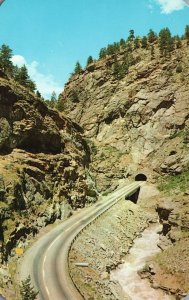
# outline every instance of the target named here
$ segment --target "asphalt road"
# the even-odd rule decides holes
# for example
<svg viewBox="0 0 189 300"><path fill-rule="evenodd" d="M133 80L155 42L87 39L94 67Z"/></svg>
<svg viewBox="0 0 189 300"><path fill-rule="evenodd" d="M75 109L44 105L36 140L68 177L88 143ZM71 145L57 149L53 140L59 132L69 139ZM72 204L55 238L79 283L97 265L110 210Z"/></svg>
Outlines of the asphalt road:
<svg viewBox="0 0 189 300"><path fill-rule="evenodd" d="M30 249L26 251L19 269L19 279L22 280L26 278L30 275L32 280L32 283L37 291L39 291L38 299L43 300L78 300L83 299L82 297L74 285L69 275L68 264L68 253L71 245L74 239L80 231L88 225L94 220L125 196L128 196L140 187L140 182L135 182L131 184L120 188L102 199L92 206L86 208L75 214L67 220L62 223L38 240Z"/></svg>

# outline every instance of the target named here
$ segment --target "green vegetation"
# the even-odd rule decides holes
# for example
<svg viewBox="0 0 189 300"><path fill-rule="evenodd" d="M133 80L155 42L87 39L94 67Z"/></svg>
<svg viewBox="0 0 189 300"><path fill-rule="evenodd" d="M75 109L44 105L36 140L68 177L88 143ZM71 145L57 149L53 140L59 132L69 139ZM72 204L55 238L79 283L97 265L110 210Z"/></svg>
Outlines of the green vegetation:
<svg viewBox="0 0 189 300"><path fill-rule="evenodd" d="M22 281L20 288L21 299L24 300L35 300L37 295L38 295L38 292L35 291L31 284L31 279L29 275L25 280Z"/></svg>
<svg viewBox="0 0 189 300"><path fill-rule="evenodd" d="M2 71L4 72L8 75L13 75L13 68L14 70L13 64L11 60L12 56L12 50L7 45L3 44L0 49L0 69L4 70Z"/></svg>
<svg viewBox="0 0 189 300"><path fill-rule="evenodd" d="M188 47L189 45L189 26L188 24L185 28L185 36L187 43Z"/></svg>
<svg viewBox="0 0 189 300"><path fill-rule="evenodd" d="M135 34L133 29L132 28L129 32L128 42L129 41L134 41L135 38Z"/></svg>
<svg viewBox="0 0 189 300"><path fill-rule="evenodd" d="M74 75L79 74L82 72L82 68L80 63L78 62L76 62L75 68L74 71L73 75L74 73Z"/></svg>
<svg viewBox="0 0 189 300"><path fill-rule="evenodd" d="M25 65L23 65L23 66L19 68L16 65L14 72L14 77L15 81L16 81L21 85L27 88L32 91L35 91L36 87L35 83L31 80L28 74L28 71Z"/></svg>
<svg viewBox="0 0 189 300"><path fill-rule="evenodd" d="M170 30L167 28L165 28L161 30L159 34L159 44L160 54L164 57L166 57L170 55L170 54L174 49L174 39L172 38Z"/></svg>
<svg viewBox="0 0 189 300"><path fill-rule="evenodd" d="M79 92L78 91L73 89L70 96L70 100L75 103L78 103L79 101Z"/></svg>
<svg viewBox="0 0 189 300"><path fill-rule="evenodd" d="M140 39L140 37L136 37L134 40L134 49L136 49L140 48L141 44Z"/></svg>
<svg viewBox="0 0 189 300"><path fill-rule="evenodd" d="M99 53L99 59L103 59L106 58L107 52L106 53L106 48L102 48Z"/></svg>
<svg viewBox="0 0 189 300"><path fill-rule="evenodd" d="M36 86L35 84L30 78L28 74L28 71L25 65L24 65L19 68L18 66L14 66L11 59L12 59L13 53L13 52L8 45L3 44L0 48L0 69L9 77L7 78L13 79L18 83L33 92L36 90Z"/></svg>
<svg viewBox="0 0 189 300"><path fill-rule="evenodd" d="M86 63L87 66L93 63L93 59L92 56L89 56L87 60L87 65Z"/></svg>
<svg viewBox="0 0 189 300"><path fill-rule="evenodd" d="M151 29L150 28L148 35L148 42L151 44L155 42L158 38L157 34Z"/></svg>
<svg viewBox="0 0 189 300"><path fill-rule="evenodd" d="M158 186L158 187L160 191L164 191L169 193L173 190L185 191L188 187L189 177L189 171L186 171L180 174L174 175L170 175L166 177L160 179Z"/></svg>
<svg viewBox="0 0 189 300"><path fill-rule="evenodd" d="M182 47L182 43L180 37L178 36L175 37L176 48L178 49Z"/></svg>
<svg viewBox="0 0 189 300"><path fill-rule="evenodd" d="M146 36L135 36L135 31L132 29L130 30L127 39L121 38L119 42L115 42L104 47L100 49L99 54L99 58L95 61L92 56L88 56L86 67L90 64L110 57L114 60L112 71L113 76L119 80L123 78L129 71L129 67L137 61L133 59L128 60L129 55L134 56L134 52L141 48L144 49L149 50L152 61L159 53L162 58L169 58L174 50L182 48L184 44L183 41L184 38L189 46L189 25L186 25L184 35L181 37L177 35L173 37L168 27L160 30L159 34L150 29ZM77 62L74 71L72 75L80 74L83 70L79 62ZM117 57L118 53L124 55L124 66L122 67L120 63L117 63ZM155 49L156 44L159 49Z"/></svg>
<svg viewBox="0 0 189 300"><path fill-rule="evenodd" d="M49 107L54 108L61 112L63 111L63 103L61 97L61 95L58 96L58 98L55 91L53 91L51 96L50 100L45 100L46 103Z"/></svg>
<svg viewBox="0 0 189 300"><path fill-rule="evenodd" d="M124 76L128 73L129 67L129 66L126 62L121 64L117 62L116 61L113 65L112 70L112 72L115 78L120 80L120 79L124 78Z"/></svg>
<svg viewBox="0 0 189 300"><path fill-rule="evenodd" d="M183 68L181 64L177 64L179 65L176 67L176 73L181 73L183 70Z"/></svg>
<svg viewBox="0 0 189 300"><path fill-rule="evenodd" d="M146 36L144 36L141 41L141 44L142 48L147 49L148 47L148 40Z"/></svg>

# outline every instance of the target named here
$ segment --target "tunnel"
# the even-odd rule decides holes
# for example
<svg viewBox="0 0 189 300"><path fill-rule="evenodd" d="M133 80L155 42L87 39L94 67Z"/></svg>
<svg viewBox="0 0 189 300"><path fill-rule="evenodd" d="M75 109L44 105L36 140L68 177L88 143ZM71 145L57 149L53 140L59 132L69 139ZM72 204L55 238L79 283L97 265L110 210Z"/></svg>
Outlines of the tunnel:
<svg viewBox="0 0 189 300"><path fill-rule="evenodd" d="M135 181L147 181L147 176L145 174L141 173L137 174L135 177Z"/></svg>
<svg viewBox="0 0 189 300"><path fill-rule="evenodd" d="M138 200L140 191L140 186L134 193L130 195L125 197L125 200L129 200L134 203L136 204Z"/></svg>

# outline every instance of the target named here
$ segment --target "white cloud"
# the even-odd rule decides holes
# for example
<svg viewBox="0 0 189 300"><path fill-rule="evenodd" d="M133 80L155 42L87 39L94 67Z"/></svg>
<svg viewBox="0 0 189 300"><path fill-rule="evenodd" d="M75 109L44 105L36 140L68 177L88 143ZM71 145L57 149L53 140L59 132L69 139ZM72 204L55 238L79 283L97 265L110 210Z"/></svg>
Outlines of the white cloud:
<svg viewBox="0 0 189 300"><path fill-rule="evenodd" d="M19 55L14 55L12 58L12 60L13 64L18 66L19 67L23 66L25 64L26 65L27 64L25 58L23 56Z"/></svg>
<svg viewBox="0 0 189 300"><path fill-rule="evenodd" d="M12 58L12 60L13 64L18 66L19 67L20 67L25 64L28 70L28 73L31 78L36 84L37 88L43 96L43 97L48 98L50 97L53 91L54 91L58 94L63 91L63 86L59 86L59 84L57 83L52 75L48 74L47 75L42 73L38 70L39 63L36 61L34 61L29 64L23 56L19 55L14 55Z"/></svg>
<svg viewBox="0 0 189 300"><path fill-rule="evenodd" d="M182 10L186 5L186 2L183 0L155 0L156 3L160 5L161 9L161 13L165 14L169 14L173 12L174 11Z"/></svg>

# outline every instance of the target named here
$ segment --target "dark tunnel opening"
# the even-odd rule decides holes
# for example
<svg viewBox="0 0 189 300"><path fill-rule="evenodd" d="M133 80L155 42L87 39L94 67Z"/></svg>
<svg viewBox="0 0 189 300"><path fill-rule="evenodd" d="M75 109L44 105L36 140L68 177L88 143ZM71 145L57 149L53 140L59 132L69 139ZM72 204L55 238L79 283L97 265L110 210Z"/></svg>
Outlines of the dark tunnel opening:
<svg viewBox="0 0 189 300"><path fill-rule="evenodd" d="M134 193L124 198L127 200L131 200L130 201L136 204L138 200L140 192L140 186Z"/></svg>
<svg viewBox="0 0 189 300"><path fill-rule="evenodd" d="M135 181L147 181L147 176L145 174L141 173L137 174L135 177Z"/></svg>

